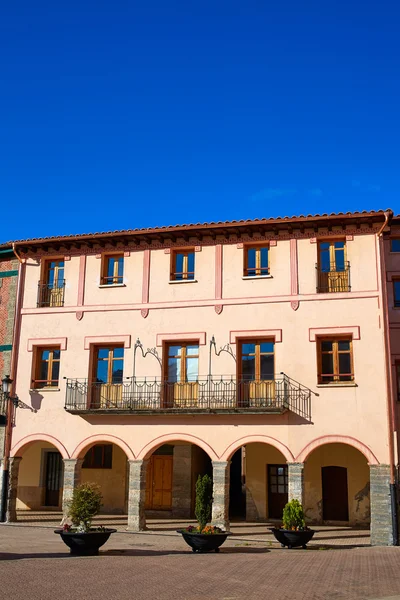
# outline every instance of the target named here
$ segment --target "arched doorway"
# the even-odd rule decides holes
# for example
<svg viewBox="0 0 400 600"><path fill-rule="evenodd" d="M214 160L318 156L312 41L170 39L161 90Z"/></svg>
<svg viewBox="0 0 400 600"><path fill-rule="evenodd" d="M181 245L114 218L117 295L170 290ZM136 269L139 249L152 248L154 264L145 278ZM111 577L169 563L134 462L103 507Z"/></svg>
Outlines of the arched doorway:
<svg viewBox="0 0 400 600"><path fill-rule="evenodd" d="M127 463L127 456L124 450L118 445L107 440L102 440L98 439L80 450L79 458L83 459L80 476L80 483L93 482L99 485L103 497L101 513L106 514L127 514L128 490Z"/></svg>
<svg viewBox="0 0 400 600"><path fill-rule="evenodd" d="M190 518L194 517L195 493L195 487L198 476L206 474L212 475L212 465L211 460L207 453L197 445L178 440L173 440L158 447L147 457L146 480L146 498L145 503L146 517L171 518Z"/></svg>
<svg viewBox="0 0 400 600"><path fill-rule="evenodd" d="M328 443L315 448L305 461L304 472L304 506L307 519L310 523L324 524L339 523L362 526L368 526L370 522L370 473L367 459L356 447L343 443Z"/></svg>
<svg viewBox="0 0 400 600"><path fill-rule="evenodd" d="M17 456L21 458L18 470L18 479L15 508L19 511L42 511L48 510L61 511L63 486L63 457L58 448L50 442L43 440L34 440L18 448Z"/></svg>
<svg viewBox="0 0 400 600"><path fill-rule="evenodd" d="M250 442L238 449L231 455L230 502L230 518L235 519L244 518L248 521L262 521L282 519L282 510L288 499L288 476L287 459L281 451L271 444L260 442Z"/></svg>

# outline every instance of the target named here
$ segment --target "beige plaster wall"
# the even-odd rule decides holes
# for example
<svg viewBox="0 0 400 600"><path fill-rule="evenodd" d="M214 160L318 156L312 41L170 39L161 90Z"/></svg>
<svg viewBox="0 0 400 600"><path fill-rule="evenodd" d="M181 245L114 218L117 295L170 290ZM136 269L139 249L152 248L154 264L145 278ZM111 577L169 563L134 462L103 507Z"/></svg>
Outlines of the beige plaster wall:
<svg viewBox="0 0 400 600"><path fill-rule="evenodd" d="M101 512L105 514L121 514L126 512L127 484L127 458L123 451L117 446L113 444L112 457L112 469L104 469L82 468L82 472L81 479L82 483L91 482L95 482L100 486L103 497L103 504Z"/></svg>
<svg viewBox="0 0 400 600"><path fill-rule="evenodd" d="M246 444L246 457L245 461L246 477L246 502L251 503L253 511L257 519L264 520L268 518L268 499L267 464L287 464L283 455L273 447L266 444L256 443Z"/></svg>
<svg viewBox="0 0 400 600"><path fill-rule="evenodd" d="M365 525L369 523L370 517L370 481L369 468L366 460L362 454L352 447L341 444L328 444L315 450L309 457L305 464L304 473L305 491L304 507L308 522L322 523L322 481L321 468L327 466L338 466L347 468L349 513L349 524L354 525Z"/></svg>

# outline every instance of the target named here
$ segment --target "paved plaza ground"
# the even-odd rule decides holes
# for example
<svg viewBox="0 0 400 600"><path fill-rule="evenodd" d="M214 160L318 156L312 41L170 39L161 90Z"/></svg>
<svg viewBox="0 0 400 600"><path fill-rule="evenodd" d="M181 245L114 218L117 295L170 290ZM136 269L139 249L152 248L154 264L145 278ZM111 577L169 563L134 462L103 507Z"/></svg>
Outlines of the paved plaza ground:
<svg viewBox="0 0 400 600"><path fill-rule="evenodd" d="M175 529L185 523L165 520L149 520L149 530L138 534L126 532L126 516L98 517L97 523L117 527L118 532L111 537L98 557L71 557L67 548L52 531L59 522L60 514L40 514L19 515L20 520L16 525L0 525L0 597L12 600L117 599L141 600L160 599L170 600L319 599L333 600L348 599L400 599L400 548L375 548L369 546L369 531L339 527L316 527L317 532L308 549L281 549L268 530L268 524L232 523L233 535L226 541L219 554L193 554Z"/></svg>

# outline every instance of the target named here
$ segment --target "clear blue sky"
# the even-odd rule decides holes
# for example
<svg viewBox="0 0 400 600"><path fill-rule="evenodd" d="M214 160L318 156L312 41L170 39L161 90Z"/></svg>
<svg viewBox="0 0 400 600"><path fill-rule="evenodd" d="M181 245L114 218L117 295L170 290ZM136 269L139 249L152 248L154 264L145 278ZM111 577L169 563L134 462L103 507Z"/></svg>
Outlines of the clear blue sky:
<svg viewBox="0 0 400 600"><path fill-rule="evenodd" d="M176 0L61 0L4 2L0 22L1 82L0 188L1 200L1 240L181 223L392 207L400 213L400 5L398 1L338 0L332 1Z"/></svg>

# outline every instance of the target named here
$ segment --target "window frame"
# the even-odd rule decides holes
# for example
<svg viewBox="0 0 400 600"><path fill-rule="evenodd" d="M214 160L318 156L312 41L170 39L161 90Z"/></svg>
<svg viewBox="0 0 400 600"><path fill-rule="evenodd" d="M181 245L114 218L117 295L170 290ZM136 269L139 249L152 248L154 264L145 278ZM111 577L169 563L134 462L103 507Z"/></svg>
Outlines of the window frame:
<svg viewBox="0 0 400 600"><path fill-rule="evenodd" d="M123 344L92 344L90 352L90 381L95 384L97 384L97 368L99 359L98 354L100 350L105 349L109 349L109 354L107 359L101 359L108 362L107 369L107 382L102 383L101 385L123 385L125 362L125 349ZM112 368L114 360L123 360L122 378L122 382L112 383ZM110 351L115 352L113 351L118 348L122 348L124 351L122 358L112 356L110 361ZM109 379L111 374L111 380Z"/></svg>
<svg viewBox="0 0 400 600"><path fill-rule="evenodd" d="M186 247L182 248L175 248L171 251L170 270L170 282L195 282L195 262L196 264L195 256L196 252L194 247ZM178 272L176 264L177 257L180 253L183 255L183 270ZM189 258L189 254L193 254L193 271L188 271ZM179 275L183 276L180 278L176 277ZM190 274L193 277L189 277ZM186 264L186 270L185 267L185 262Z"/></svg>
<svg viewBox="0 0 400 600"><path fill-rule="evenodd" d="M32 361L31 383L32 389L58 389L60 380L61 354L61 345L51 345L49 346L34 346ZM47 374L48 376L46 380L39 379L42 362L43 364L42 356L44 351L49 351L50 353L47 361ZM54 362L57 362L59 366L58 380L49 379L49 374L52 375L53 366ZM60 353L60 359L54 359L53 352L58 350ZM48 383L50 382L57 382L53 385Z"/></svg>
<svg viewBox="0 0 400 600"><path fill-rule="evenodd" d="M186 364L187 354L186 350L188 346L197 346L198 350L197 355L189 355L189 358L197 358L198 364L197 380L199 377L200 349L199 339L195 340L173 341L164 342L163 355L164 358L163 363L163 373L164 381L170 383L182 384L187 383L195 383L192 381L187 382L187 366ZM180 372L181 376L179 381L175 382L170 382L168 374L169 370L169 359L171 358L180 359ZM169 356L169 349L174 346L181 346L181 356Z"/></svg>
<svg viewBox="0 0 400 600"><path fill-rule="evenodd" d="M338 336L317 336L317 367L318 385L350 385L355 383L354 363L353 340L352 335L342 335ZM339 354L350 354L350 363L351 373L342 374L343 377L351 377L351 379L340 379L341 375L339 371ZM333 374L322 374L322 354L333 354ZM342 341L349 341L349 351L340 351L338 348L338 343ZM333 347L332 352L322 351L322 342L333 342ZM326 381L326 377L333 376L333 380Z"/></svg>
<svg viewBox="0 0 400 600"><path fill-rule="evenodd" d="M237 367L237 380L240 381L271 381L275 380L275 364L276 360L275 349L275 338L244 338L239 340ZM243 377L242 367L243 347L244 344L255 344L255 351L254 355L255 359L255 376L254 380L244 380ZM273 379L271 380L261 379L261 356L267 356L273 355L274 366ZM273 352L261 352L261 343L273 343ZM245 355L249 357L249 354Z"/></svg>
<svg viewBox="0 0 400 600"><path fill-rule="evenodd" d="M247 278L270 277L270 247L269 243L262 242L264 243L249 244L245 244L243 248L243 277ZM256 265L253 269L248 266L248 254L249 250L256 250ZM262 267L261 262L261 250L266 248L267 252L268 263L266 267ZM256 271L254 274L249 274L249 269ZM261 273L262 270L267 270L266 274ZM261 271L258 274L257 271Z"/></svg>
<svg viewBox="0 0 400 600"><path fill-rule="evenodd" d="M113 444L94 444L86 453L83 460L82 468L89 469L107 469L112 470L113 458ZM96 464L95 459L95 447L102 448L102 457L101 464ZM110 465L105 465L106 459L106 453L105 448L110 447ZM87 462L90 464L84 464L88 456Z"/></svg>
<svg viewBox="0 0 400 600"><path fill-rule="evenodd" d="M111 253L103 253L101 257L101 264L100 285L108 287L112 286L123 285L124 283L125 256L123 252L113 252ZM113 275L111 276L108 275L108 271L109 263L110 259L122 259L122 275L118 275L118 260L115 260L114 265Z"/></svg>

